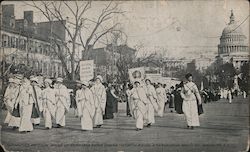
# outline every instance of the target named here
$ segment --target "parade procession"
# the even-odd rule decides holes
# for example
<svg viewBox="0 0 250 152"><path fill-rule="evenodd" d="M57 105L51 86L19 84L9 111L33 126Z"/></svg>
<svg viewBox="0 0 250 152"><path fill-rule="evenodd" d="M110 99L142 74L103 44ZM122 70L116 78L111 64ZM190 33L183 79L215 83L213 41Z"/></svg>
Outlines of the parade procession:
<svg viewBox="0 0 250 152"><path fill-rule="evenodd" d="M5 1L1 3L0 18L0 110L0 147L7 151L46 151L143 152L164 152L171 151L200 152L245 151L249 146L249 88L250 84L249 39L249 2L245 0L202 1L198 0L187 1L183 0L121 1L77 1Z"/></svg>
<svg viewBox="0 0 250 152"><path fill-rule="evenodd" d="M90 85L91 82L78 80L76 83L77 90L75 95L70 96L70 92L64 84L63 86L63 79L59 77L52 81L51 79L45 78L40 84L38 77L33 75L28 78L21 74L16 74L9 78L9 82L4 95L4 103L7 109L7 114L4 121L9 127L13 127L13 130L17 129L21 133L31 132L37 126L41 124L41 119L44 119L44 125L46 129L59 128L66 126L65 118L71 107L75 107L76 111L75 115L80 118L81 129L85 131L95 128L99 128L104 124L103 119L110 119L114 117L113 113L116 108L114 103L106 104L108 102L119 102L117 101L107 101L111 98L120 99L119 95L115 95L116 90L110 94L112 97L108 96L110 89L115 86L113 84L104 86L105 84L103 81L102 76L99 75L92 81L95 82ZM128 102L127 111L130 111L126 114L135 120L135 126L137 131L142 130L144 126L149 127L155 123L155 116L163 117L166 103L168 102L166 91L160 82L156 84L157 88L152 85L150 79L141 80L137 78L138 79L133 84L127 83L123 86L126 100L121 102ZM187 83L180 94L185 100L189 100L193 102L192 109L188 109L189 105L185 106L184 111L187 121L187 126L193 129L194 126L199 126L197 103L195 97L190 97L190 90L199 100L199 105L201 105L201 98L196 85L189 80L191 84ZM186 79L192 79L192 75L188 74ZM182 101L175 103L180 105ZM105 117L106 114L110 114L109 116ZM107 107L106 105L111 106L112 108Z"/></svg>

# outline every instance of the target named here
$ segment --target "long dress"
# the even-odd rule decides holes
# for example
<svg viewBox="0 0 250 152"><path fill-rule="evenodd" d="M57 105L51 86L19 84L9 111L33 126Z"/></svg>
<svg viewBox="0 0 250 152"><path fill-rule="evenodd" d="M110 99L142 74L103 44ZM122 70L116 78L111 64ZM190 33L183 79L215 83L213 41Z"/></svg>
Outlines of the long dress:
<svg viewBox="0 0 250 152"><path fill-rule="evenodd" d="M144 87L147 97L149 101L148 110L148 123L150 124L154 124L155 122L155 111L158 111L158 107L159 109L157 102L157 97L155 88L151 85L145 85Z"/></svg>
<svg viewBox="0 0 250 152"><path fill-rule="evenodd" d="M156 89L157 97L159 106L158 115L158 116L163 117L164 111L165 103L167 99L165 89L162 87L160 87Z"/></svg>
<svg viewBox="0 0 250 152"><path fill-rule="evenodd" d="M197 101L195 100L201 101L201 99L197 86L192 82L187 82L186 84L185 82L183 89L182 87L181 95L183 99L183 110L186 120L188 126L200 126L198 114Z"/></svg>
<svg viewBox="0 0 250 152"><path fill-rule="evenodd" d="M78 105L78 113L80 117L81 121L81 129L84 130L93 130L93 121L95 112L95 108L93 94L90 90L91 89L85 88L87 89L83 89L77 90L76 95L76 102L80 103Z"/></svg>
<svg viewBox="0 0 250 152"><path fill-rule="evenodd" d="M178 114L183 114L182 108L183 100L179 91L177 89L174 93L175 99L175 109Z"/></svg>
<svg viewBox="0 0 250 152"><path fill-rule="evenodd" d="M127 102L129 109L130 113L132 116L133 118L134 116L132 111L134 107L131 97L131 95L132 93L130 89L127 89L126 92L127 96L127 100L128 104Z"/></svg>
<svg viewBox="0 0 250 152"><path fill-rule="evenodd" d="M31 100L33 100L33 105L31 118L31 122L36 125L36 124L40 124L40 119L41 113L43 110L42 102L41 98L42 100L41 94L42 96L42 91L40 87L36 85L34 86L32 86L31 89L32 90L31 93Z"/></svg>
<svg viewBox="0 0 250 152"><path fill-rule="evenodd" d="M94 97L96 111L95 109L94 123L94 126L101 125L103 124L103 115L105 114L106 100L106 91L105 87L101 84L95 84L95 85L91 87L91 92L92 90Z"/></svg>
<svg viewBox="0 0 250 152"><path fill-rule="evenodd" d="M18 121L19 123L20 121L20 117L16 117L12 116L12 112L14 108L14 105L19 95L19 86L11 86L9 85L6 89L4 96L4 102L7 108L7 114L5 119L4 122L5 123L9 125L9 124L12 120L13 127L16 126L14 127L19 127Z"/></svg>
<svg viewBox="0 0 250 152"><path fill-rule="evenodd" d="M55 86L54 90L55 88L56 104L56 124L61 126L65 126L65 114L69 111L70 105L70 97L67 87L61 84L58 85L55 85Z"/></svg>
<svg viewBox="0 0 250 152"><path fill-rule="evenodd" d="M132 92L131 97L132 101L134 106L133 105L133 110L132 110L134 114L133 114L136 121L136 128L141 129L143 129L144 122L147 122L148 116L147 117L148 111L148 106L149 102L147 97L146 94L145 90L141 87L136 87L138 88L134 88L130 91Z"/></svg>
<svg viewBox="0 0 250 152"><path fill-rule="evenodd" d="M19 101L20 105L20 110L21 120L19 130L20 132L25 131L31 131L33 130L33 126L31 120L32 111L34 102L35 102L33 98L32 97L33 92L32 87L29 82L28 80L22 85L21 89Z"/></svg>
<svg viewBox="0 0 250 152"><path fill-rule="evenodd" d="M106 93L107 93L107 100L105 109L105 113L104 118L107 119L113 119L114 118L113 111L113 106L114 104L113 103L118 101L114 101L116 100L114 96L111 94L111 90L109 88Z"/></svg>
<svg viewBox="0 0 250 152"><path fill-rule="evenodd" d="M45 127L48 128L52 128L52 120L55 119L56 103L55 94L55 90L49 87L47 88L45 88L42 92L43 108L43 112L45 123Z"/></svg>

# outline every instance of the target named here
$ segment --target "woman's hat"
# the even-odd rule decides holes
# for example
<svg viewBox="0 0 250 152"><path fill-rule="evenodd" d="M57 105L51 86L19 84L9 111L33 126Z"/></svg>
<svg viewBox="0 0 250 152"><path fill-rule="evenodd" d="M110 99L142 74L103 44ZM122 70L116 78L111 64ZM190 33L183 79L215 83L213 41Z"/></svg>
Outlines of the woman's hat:
<svg viewBox="0 0 250 152"><path fill-rule="evenodd" d="M98 79L102 82L103 82L103 79L101 75L99 75L95 78Z"/></svg>
<svg viewBox="0 0 250 152"><path fill-rule="evenodd" d="M52 80L50 79L45 79L44 82L47 83L52 84Z"/></svg>
<svg viewBox="0 0 250 152"><path fill-rule="evenodd" d="M63 82L63 78L59 77L55 80L58 82Z"/></svg>
<svg viewBox="0 0 250 152"><path fill-rule="evenodd" d="M87 86L90 84L86 81L81 81L77 80L76 83Z"/></svg>
<svg viewBox="0 0 250 152"><path fill-rule="evenodd" d="M16 79L21 79L19 80L23 79L23 75L21 74L17 74L14 76Z"/></svg>
<svg viewBox="0 0 250 152"><path fill-rule="evenodd" d="M9 83L15 83L15 80L13 78L9 78L8 82L9 80Z"/></svg>
<svg viewBox="0 0 250 152"><path fill-rule="evenodd" d="M30 79L31 83L33 81L37 83L39 82L39 81L37 77L34 77Z"/></svg>

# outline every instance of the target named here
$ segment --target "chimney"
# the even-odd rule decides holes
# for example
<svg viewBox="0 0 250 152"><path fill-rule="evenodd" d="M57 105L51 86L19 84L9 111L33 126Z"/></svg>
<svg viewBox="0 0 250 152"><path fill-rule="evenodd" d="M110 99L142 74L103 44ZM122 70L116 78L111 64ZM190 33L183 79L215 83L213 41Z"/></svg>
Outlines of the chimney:
<svg viewBox="0 0 250 152"><path fill-rule="evenodd" d="M25 18L28 22L28 24L32 24L33 22L33 11L24 11L24 20Z"/></svg>
<svg viewBox="0 0 250 152"><path fill-rule="evenodd" d="M10 4L8 5L2 5L2 12L3 16L2 14L3 19L2 19L3 21L3 25L8 26L10 26L10 23L13 18L14 15L15 17L14 12L14 4Z"/></svg>

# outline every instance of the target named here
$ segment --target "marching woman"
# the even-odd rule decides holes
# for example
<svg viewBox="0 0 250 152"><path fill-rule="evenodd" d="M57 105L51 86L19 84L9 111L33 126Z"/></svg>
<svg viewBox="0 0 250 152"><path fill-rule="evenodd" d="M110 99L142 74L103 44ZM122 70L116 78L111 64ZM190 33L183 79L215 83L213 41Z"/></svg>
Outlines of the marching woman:
<svg viewBox="0 0 250 152"><path fill-rule="evenodd" d="M33 90L29 80L26 78L24 78L21 86L20 99L19 97L20 108L21 124L20 122L19 132L25 133L28 132L33 131L33 124L32 126L31 118L33 110L34 102L35 102L33 98Z"/></svg>
<svg viewBox="0 0 250 152"><path fill-rule="evenodd" d="M46 79L44 80L45 88L42 92L43 113L45 122L45 128L47 129L51 129L52 127L52 118L55 119L56 103L55 97L55 93L54 89L51 88L52 84L52 80L50 79Z"/></svg>
<svg viewBox="0 0 250 152"><path fill-rule="evenodd" d="M66 86L64 85L63 84L63 79L61 78L57 78L57 82L55 86L54 87L55 91L56 105L56 120L57 128L60 128L65 126L65 114L69 111L70 105L70 95L68 90Z"/></svg>
<svg viewBox="0 0 250 152"><path fill-rule="evenodd" d="M192 74L188 73L185 77L187 81L188 82L184 83L181 93L181 97L183 98L183 111L186 119L187 125L188 128L193 129L194 129L194 126L200 126L198 114L197 101L195 100L199 100L198 101L199 106L201 103L201 99L198 88L197 88L196 84L192 82Z"/></svg>
<svg viewBox="0 0 250 152"><path fill-rule="evenodd" d="M103 115L105 114L106 100L106 90L104 86L102 84L103 79L102 78L99 74L96 78L95 84L91 87L91 91L93 92L95 104L95 109L96 107L95 111L94 122L94 127L100 128L103 124Z"/></svg>
<svg viewBox="0 0 250 152"><path fill-rule="evenodd" d="M32 92L30 96L30 100L33 100L33 105L31 119L33 125L39 125L40 123L41 112L43 111L42 102L41 98L42 99L41 95L42 91L40 87L38 78L36 77L32 77L30 80L32 88L31 86L31 92Z"/></svg>
<svg viewBox="0 0 250 152"><path fill-rule="evenodd" d="M158 111L158 107L159 109L157 102L156 90L155 89L153 86L152 84L151 86L151 81L148 79L145 80L146 85L144 86L147 97L149 101L148 114L148 123L147 127L149 127L153 124L155 123L155 113L153 112Z"/></svg>
<svg viewBox="0 0 250 152"><path fill-rule="evenodd" d="M7 125L14 128L12 129L17 129L20 125L20 114L19 116L15 115L17 116L14 115L14 110L19 111L19 107L17 107L19 99L18 100L20 93L20 80L19 80L15 78L10 78L9 81L9 85L6 90L4 96L4 102L6 106L8 111L4 123L9 124Z"/></svg>
<svg viewBox="0 0 250 152"><path fill-rule="evenodd" d="M160 117L163 117L165 105L165 103L167 100L166 92L161 83L158 83L158 89L157 87L156 92L158 100L159 107L158 114Z"/></svg>
<svg viewBox="0 0 250 152"><path fill-rule="evenodd" d="M78 112L78 114L81 120L81 129L85 131L89 130L93 130L93 121L95 112L95 108L93 94L88 87L88 82L77 82L81 84L81 88L80 89L76 91L76 102L78 102L78 108L77 106Z"/></svg>
<svg viewBox="0 0 250 152"><path fill-rule="evenodd" d="M21 87L23 79L23 75L21 74L17 74L15 75L14 76L14 88L13 92L15 92L15 97L13 103L14 103L13 108L11 115L11 118L8 124L9 127L13 127L13 129L18 129L20 126L20 120L21 122L20 113L20 107L19 100L20 102L19 98L20 98Z"/></svg>
<svg viewBox="0 0 250 152"><path fill-rule="evenodd" d="M15 100L17 96L18 91L15 90L15 88L17 88L15 84L15 80L13 78L9 78L9 82L8 86L5 91L4 98L4 103L7 109L7 113L4 123L8 124L11 119L11 114L13 110L14 106Z"/></svg>
<svg viewBox="0 0 250 152"><path fill-rule="evenodd" d="M133 107L134 119L135 117L136 123L136 130L138 131L143 129L144 122L149 121L147 120L148 118L147 114L148 110L148 106L149 102L145 91L143 87L140 86L140 82L136 81L135 83L134 81L135 86L131 91L131 98L134 106Z"/></svg>

